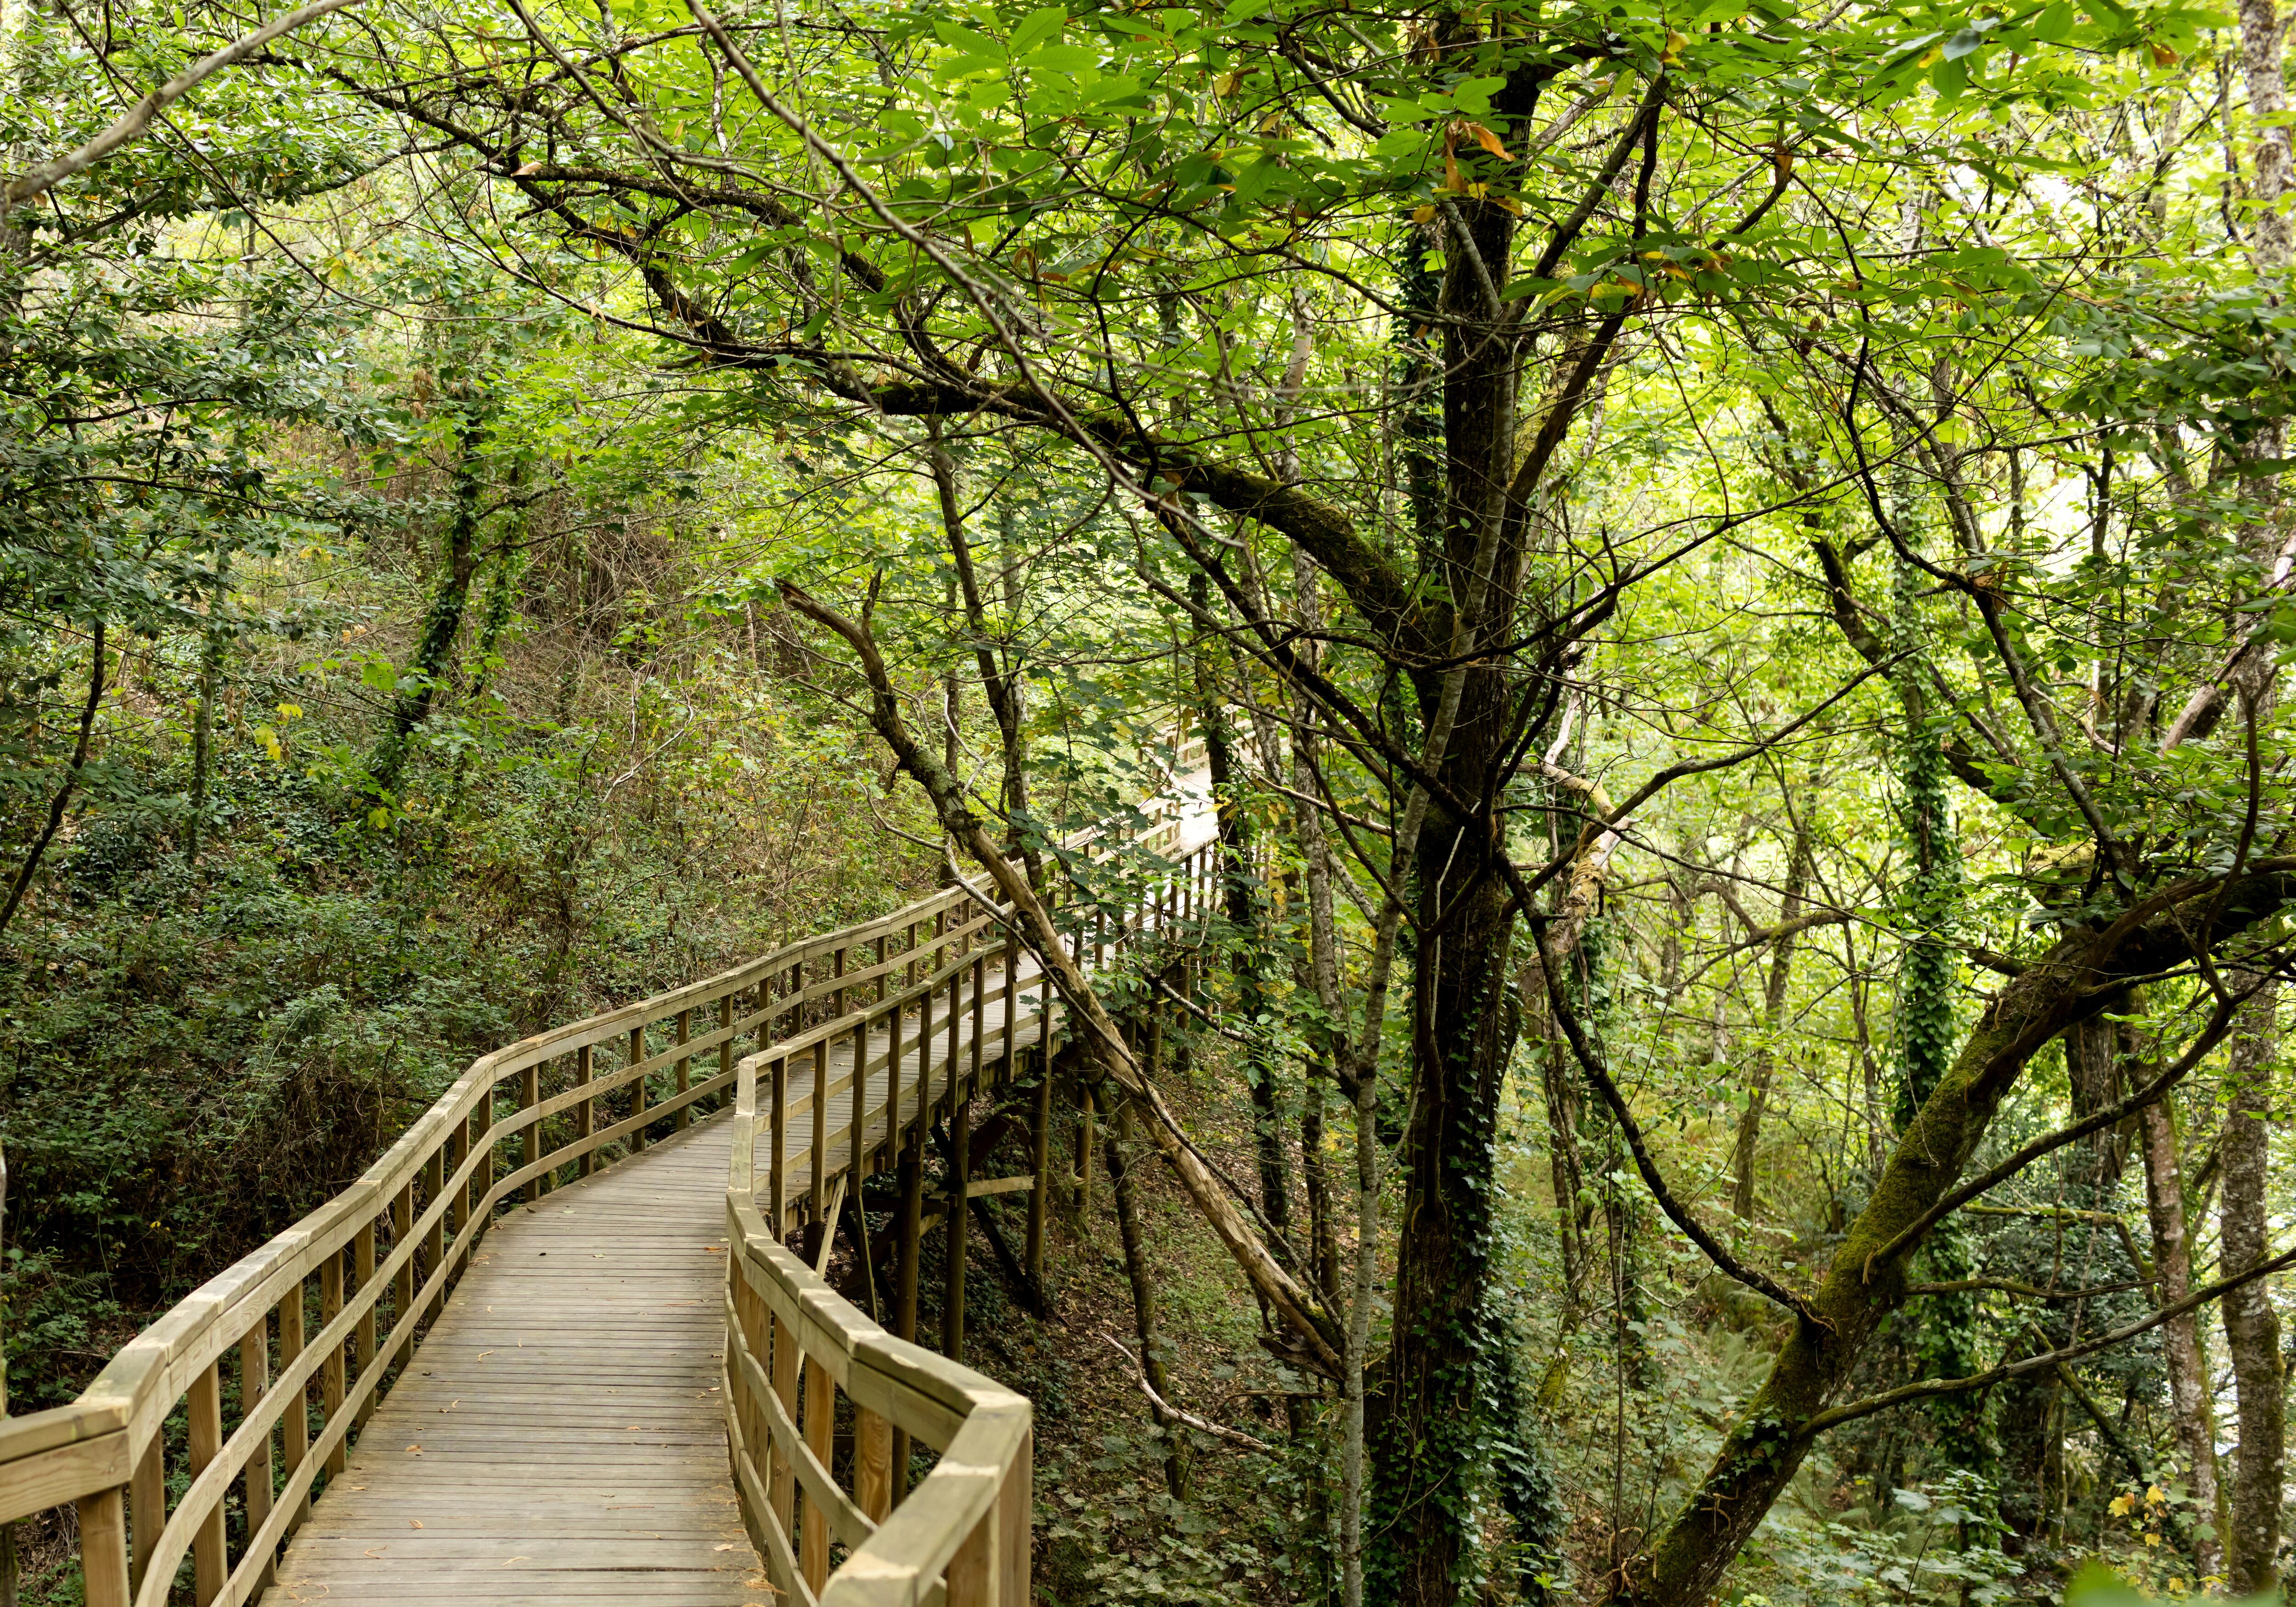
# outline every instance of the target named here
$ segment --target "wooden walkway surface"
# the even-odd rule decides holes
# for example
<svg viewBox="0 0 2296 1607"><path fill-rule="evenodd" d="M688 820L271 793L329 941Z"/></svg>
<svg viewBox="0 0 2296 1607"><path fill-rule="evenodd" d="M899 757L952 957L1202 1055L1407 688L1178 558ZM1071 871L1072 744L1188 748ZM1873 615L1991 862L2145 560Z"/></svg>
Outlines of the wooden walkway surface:
<svg viewBox="0 0 2296 1607"><path fill-rule="evenodd" d="M557 1191L496 1222L401 1383L386 1398L285 1554L266 1603L437 1603L477 1607L619 1600L726 1607L772 1600L734 1504L720 1406L728 1125L717 1119L657 1144L644 1158Z"/></svg>
<svg viewBox="0 0 2296 1607"><path fill-rule="evenodd" d="M543 1603L625 1600L692 1607L766 1607L776 1598L742 1526L729 1474L722 1395L729 1124L708 1119L593 1177L555 1190L495 1223L403 1377L380 1406L283 1554L265 1603L451 1603L453 1607L539 1607ZM952 1067L968 1076L974 1067L972 999L966 986L954 1046L946 988L934 998L930 1024L914 1007L901 1016L898 1117L906 1134L922 1103L946 1101ZM815 1061L808 1049L787 1066L786 1189L794 1209L811 1192ZM830 1086L824 1186L849 1169L851 1138L853 1032L822 1045ZM890 1024L881 1018L868 1034L863 1157L876 1170L885 1137ZM1004 1058L1005 986L1000 963L984 972L980 1010L984 1076ZM1024 954L1014 975L1015 1050L1033 1045L1042 1033L1040 968ZM1208 804L1184 816L1183 846L1199 848L1216 830ZM1096 955L1088 937L1078 954L1089 970ZM758 1175L770 1164L759 1135Z"/></svg>

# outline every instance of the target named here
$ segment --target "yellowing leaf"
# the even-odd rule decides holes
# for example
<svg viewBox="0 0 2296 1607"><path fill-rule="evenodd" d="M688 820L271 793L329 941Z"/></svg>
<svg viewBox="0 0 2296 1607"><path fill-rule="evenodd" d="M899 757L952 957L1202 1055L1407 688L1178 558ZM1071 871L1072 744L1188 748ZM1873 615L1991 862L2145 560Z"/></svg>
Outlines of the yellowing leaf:
<svg viewBox="0 0 2296 1607"><path fill-rule="evenodd" d="M1436 213L1436 207L1431 203L1419 205L1414 209L1411 215L1413 222L1423 225L1432 220Z"/></svg>
<svg viewBox="0 0 2296 1607"><path fill-rule="evenodd" d="M1464 130L1488 152L1505 160L1513 160L1497 135L1479 123L1469 122Z"/></svg>

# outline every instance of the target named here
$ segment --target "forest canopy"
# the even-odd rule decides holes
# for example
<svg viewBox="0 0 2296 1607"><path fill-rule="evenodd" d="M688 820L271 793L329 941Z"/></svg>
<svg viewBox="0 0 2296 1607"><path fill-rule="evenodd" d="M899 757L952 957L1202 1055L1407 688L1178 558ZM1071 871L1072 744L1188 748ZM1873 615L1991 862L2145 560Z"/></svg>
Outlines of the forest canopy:
<svg viewBox="0 0 2296 1607"><path fill-rule="evenodd" d="M357 1176L477 1053L973 876L1039 906L1113 908L1158 865L1074 852L1071 835L1168 785L1148 758L1177 731L1201 737L1218 818L1220 898L1190 948L1070 980L1077 1155L1046 1289L975 1269L1026 1328L972 1358L1037 1402L1037 1575L1044 1601L1771 1603L2056 1600L2089 1558L2167 1597L2277 1592L2284 1574L2292 1086L2280 1016L2296 853L2279 668L2296 643L2287 38L2273 0L1762 0L1183 5L327 0L296 10L9 0L0 21L0 1084L7 1381L18 1408L63 1403L156 1312ZM25 1530L29 1599L77 1599L58 1537ZM1141 1375L1095 1392L1113 1312Z"/></svg>

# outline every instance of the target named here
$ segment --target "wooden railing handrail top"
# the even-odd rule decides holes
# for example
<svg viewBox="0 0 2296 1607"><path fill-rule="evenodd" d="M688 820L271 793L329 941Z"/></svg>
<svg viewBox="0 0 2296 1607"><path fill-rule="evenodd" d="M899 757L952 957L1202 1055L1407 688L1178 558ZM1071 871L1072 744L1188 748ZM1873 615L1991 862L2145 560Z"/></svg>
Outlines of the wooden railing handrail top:
<svg viewBox="0 0 2296 1607"><path fill-rule="evenodd" d="M266 1309L328 1253L340 1250L422 1168L455 1121L465 1120L500 1078L695 1005L709 1004L840 947L896 932L967 898L962 889L939 890L882 917L798 941L696 982L521 1039L480 1056L351 1185L194 1290L121 1348L73 1403L0 1421L0 1475L19 1461L125 1430L129 1442L120 1454L120 1479L192 1380L236 1344L253 1314ZM108 1468L90 1469L85 1488L20 1497L0 1485L0 1522L116 1484ZM488 1130L515 1130L524 1118L513 1116L491 1124Z"/></svg>

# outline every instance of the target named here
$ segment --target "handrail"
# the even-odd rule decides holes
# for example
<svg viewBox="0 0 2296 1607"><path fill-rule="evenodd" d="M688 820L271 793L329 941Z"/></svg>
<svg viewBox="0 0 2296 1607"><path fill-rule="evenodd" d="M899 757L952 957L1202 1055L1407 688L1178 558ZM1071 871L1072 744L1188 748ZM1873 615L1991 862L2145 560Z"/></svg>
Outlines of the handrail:
<svg viewBox="0 0 2296 1607"><path fill-rule="evenodd" d="M969 901L980 914L944 928L955 955L898 989L885 987L888 967L871 968L876 996L739 1062L727 1200L730 1245L723 1401L740 1511L775 1588L801 1607L1025 1607L1028 1598L1032 1413L1029 1401L983 1374L899 1337L839 1296L784 1241L803 1225L823 1264L844 1185L898 1164L905 1180L899 1226L903 1277L913 1276L920 1222L924 1137L938 1111L952 1123L948 1213L961 1233L965 1109L975 1095L1033 1073L1039 1079L1036 1190L1050 1187L1042 1134L1049 1051L1063 1013L1045 972L1023 980L1008 906L964 888L943 897ZM1118 921L1118 944L1201 908L1211 881L1209 845L1183 848L1179 819L1152 824L1138 841L1151 850L1179 849L1177 875L1137 895ZM851 1495L838 1484L832 1467L840 1391L851 1405ZM910 1439L940 1449L939 1460L914 1490L905 1494ZM1107 947L1106 911L1073 938L1078 950ZM849 1095L843 1126L829 1127L829 1106L840 1091ZM794 1119L812 1118L801 1148L791 1148ZM791 1085L793 1064L811 1071L801 1093ZM843 1072L831 1072L833 1048L848 1045ZM917 1057L917 1081L904 1093L908 1056ZM1001 1019L988 1016L993 969ZM810 1176L800 1188L794 1164L802 1158ZM1001 927L1003 942L972 944Z"/></svg>
<svg viewBox="0 0 2296 1607"><path fill-rule="evenodd" d="M353 1185L196 1290L123 1347L71 1405L0 1419L0 1524L70 1503L76 1505L86 1607L163 1607L184 1554L193 1556L196 1607L239 1607L267 1586L277 1557L449 1293L501 1205L525 1201L643 1147L655 1127L681 1128L734 1097L737 1153L764 1047L789 1055L947 985L985 918L949 922L975 895L955 887L869 922L800 939L713 977L513 1043L479 1058ZM775 1288L758 1306L845 1359L808 1348L824 1375L943 1452L940 1492L958 1488L960 1464L1013 1469L1011 1419L1026 1447L1028 1405L1006 1390L926 1352L896 1356L848 1324L854 1313L776 1242L751 1247L752 1224L738 1215L742 1275ZM947 1571L950 1559L905 1504L853 1554ZM164 1427L178 1408L185 1414L189 1484L169 1506ZM835 1602L919 1601L924 1597L854 1593L864 1578L848 1562ZM992 1497L976 1491L952 1505L937 1492L933 1510L975 1522ZM226 1534L227 1496L242 1488L245 1533ZM846 995L865 987L885 996L849 1013ZM1193 741L1176 750L1173 770L1193 772ZM224 1406L236 1384L237 1416L226 1439ZM1161 821L1140 837L1152 847L1175 829ZM874 959L856 973L847 959L867 944ZM1025 1570L1026 1498L1014 1531ZM740 1464L740 1426L729 1421L729 1449ZM1091 853L1090 832L1062 844ZM693 1071L714 1050L716 1069Z"/></svg>

